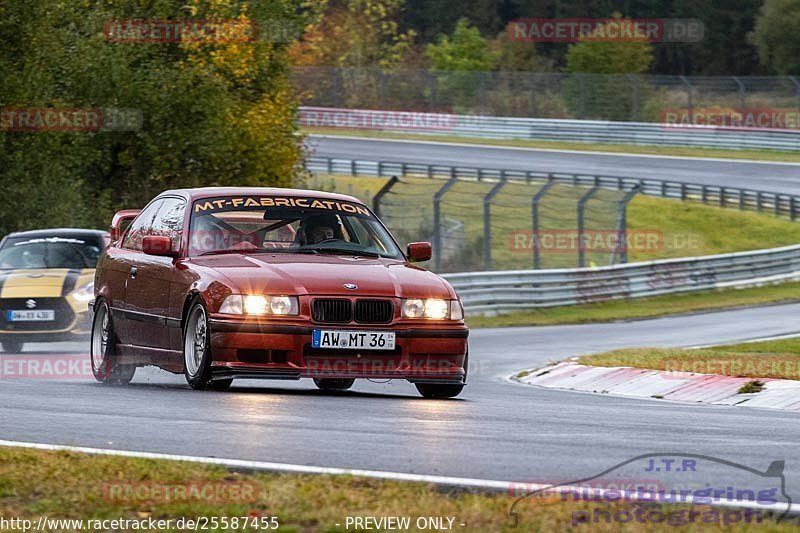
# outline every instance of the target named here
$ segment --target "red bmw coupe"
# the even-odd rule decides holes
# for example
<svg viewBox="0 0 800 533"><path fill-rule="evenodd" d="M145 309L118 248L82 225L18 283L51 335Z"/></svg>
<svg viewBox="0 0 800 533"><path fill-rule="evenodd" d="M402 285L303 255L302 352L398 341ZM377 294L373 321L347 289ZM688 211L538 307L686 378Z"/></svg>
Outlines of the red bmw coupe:
<svg viewBox="0 0 800 533"><path fill-rule="evenodd" d="M153 365L174 373L182 373L194 389L227 389L235 378L312 379L323 390L346 390L359 378L406 379L426 398L442 398L458 396L466 382L468 347L462 305L452 287L442 277L410 263L430 259L431 245L423 242L409 244L405 255L384 225L368 207L353 197L305 190L261 188L205 188L162 192L143 209L118 212L112 223L112 243L99 260L96 273L91 346L92 369L99 382L128 383L139 366Z"/></svg>

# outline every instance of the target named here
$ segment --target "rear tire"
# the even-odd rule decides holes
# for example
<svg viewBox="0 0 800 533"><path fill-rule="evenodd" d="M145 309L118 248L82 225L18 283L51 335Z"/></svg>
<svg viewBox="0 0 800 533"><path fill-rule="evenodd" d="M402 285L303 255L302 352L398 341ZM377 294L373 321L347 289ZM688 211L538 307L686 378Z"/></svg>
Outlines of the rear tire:
<svg viewBox="0 0 800 533"><path fill-rule="evenodd" d="M419 393L424 397L430 399L437 399L452 398L458 396L462 391L464 387L464 384L434 384L416 383L415 385Z"/></svg>
<svg viewBox="0 0 800 533"><path fill-rule="evenodd" d="M213 359L211 350L210 337L208 326L208 314L202 301L198 296L191 304L186 319L183 334L184 373L187 382L192 389L199 390L208 390L223 391L228 389L232 383L232 379L212 380L212 374L211 363Z"/></svg>
<svg viewBox="0 0 800 533"><path fill-rule="evenodd" d="M24 343L20 341L16 340L4 340L0 342L2 346L3 352L8 353L21 353L24 347Z"/></svg>
<svg viewBox="0 0 800 533"><path fill-rule="evenodd" d="M116 337L114 332L113 323L108 305L104 300L100 300L96 305L92 327L90 346L90 355L93 375L98 382L111 385L126 385L132 380L136 371L136 365L118 364L116 349Z"/></svg>
<svg viewBox="0 0 800 533"><path fill-rule="evenodd" d="M355 379L330 379L314 378L314 382L319 389L325 391L345 391L349 389L353 386Z"/></svg>

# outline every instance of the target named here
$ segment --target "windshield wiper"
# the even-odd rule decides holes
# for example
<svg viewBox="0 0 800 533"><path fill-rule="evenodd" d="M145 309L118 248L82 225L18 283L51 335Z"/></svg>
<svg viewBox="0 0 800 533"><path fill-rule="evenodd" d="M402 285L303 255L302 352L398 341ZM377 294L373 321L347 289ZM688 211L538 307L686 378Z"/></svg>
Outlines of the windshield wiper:
<svg viewBox="0 0 800 533"><path fill-rule="evenodd" d="M218 255L226 254L243 253L243 250L229 249L223 249L219 250L213 250L205 252L199 254L199 256Z"/></svg>
<svg viewBox="0 0 800 533"><path fill-rule="evenodd" d="M265 253L285 253L291 251L287 249L277 248L255 248L251 249L229 249L213 250L201 253L199 256L233 254L242 254Z"/></svg>
<svg viewBox="0 0 800 533"><path fill-rule="evenodd" d="M297 249L287 248L257 248L253 249L229 249L213 250L202 253L198 256L233 254L275 253L287 253L310 254L317 255L327 253L333 254L352 255L378 258L387 256L374 252L339 248L301 248Z"/></svg>
<svg viewBox="0 0 800 533"><path fill-rule="evenodd" d="M379 253L361 250L356 250L341 248L316 248L312 249L320 253L327 253L347 255L357 255L376 258L385 257Z"/></svg>
<svg viewBox="0 0 800 533"><path fill-rule="evenodd" d="M231 249L213 250L199 254L200 256L211 255L234 254L255 254L274 253L289 254L294 253L319 255L320 250L315 248L271 248L273 247L263 248L245 249Z"/></svg>

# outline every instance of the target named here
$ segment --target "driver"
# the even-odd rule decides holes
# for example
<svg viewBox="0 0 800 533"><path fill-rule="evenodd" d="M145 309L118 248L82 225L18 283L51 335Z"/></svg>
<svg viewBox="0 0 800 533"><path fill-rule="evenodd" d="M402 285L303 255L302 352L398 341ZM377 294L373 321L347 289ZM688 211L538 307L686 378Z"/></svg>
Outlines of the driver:
<svg viewBox="0 0 800 533"><path fill-rule="evenodd" d="M305 245L312 244L316 244L337 239L341 239L341 233L339 230L339 223L335 215L325 214L320 214L316 215L312 215L303 220L300 233L301 237L301 244Z"/></svg>

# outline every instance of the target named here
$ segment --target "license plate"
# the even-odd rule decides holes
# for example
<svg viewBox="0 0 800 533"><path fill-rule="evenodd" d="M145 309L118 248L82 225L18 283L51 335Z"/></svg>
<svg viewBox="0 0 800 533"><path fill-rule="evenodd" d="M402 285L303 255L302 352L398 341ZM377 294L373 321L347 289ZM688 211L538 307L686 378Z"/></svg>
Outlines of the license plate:
<svg viewBox="0 0 800 533"><path fill-rule="evenodd" d="M9 310L6 317L8 322L22 322L27 321L31 322L38 321L51 321L55 320L55 310Z"/></svg>
<svg viewBox="0 0 800 533"><path fill-rule="evenodd" d="M395 350L395 332L358 331L352 330L320 330L314 329L312 337L312 348L345 349L390 350Z"/></svg>

